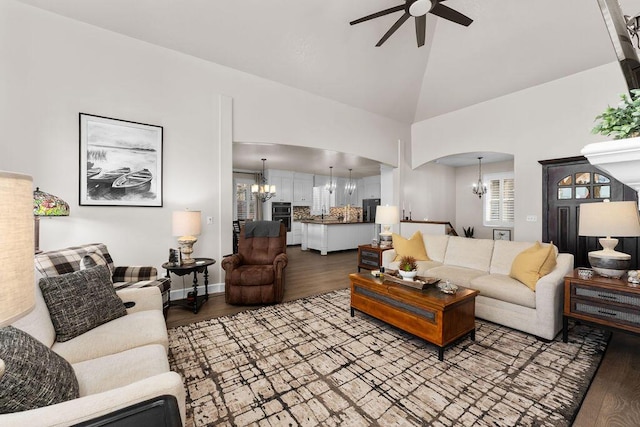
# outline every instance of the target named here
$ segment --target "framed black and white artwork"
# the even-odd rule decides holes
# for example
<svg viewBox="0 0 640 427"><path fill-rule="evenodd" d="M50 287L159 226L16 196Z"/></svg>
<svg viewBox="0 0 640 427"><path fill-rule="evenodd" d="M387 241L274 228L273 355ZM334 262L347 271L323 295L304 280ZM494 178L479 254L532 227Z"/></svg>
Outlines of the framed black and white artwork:
<svg viewBox="0 0 640 427"><path fill-rule="evenodd" d="M93 206L137 206L162 207L162 171L163 127L87 114L79 113L80 157L80 177L79 181L80 205Z"/></svg>
<svg viewBox="0 0 640 427"><path fill-rule="evenodd" d="M493 229L493 240L511 240L511 230L509 229Z"/></svg>

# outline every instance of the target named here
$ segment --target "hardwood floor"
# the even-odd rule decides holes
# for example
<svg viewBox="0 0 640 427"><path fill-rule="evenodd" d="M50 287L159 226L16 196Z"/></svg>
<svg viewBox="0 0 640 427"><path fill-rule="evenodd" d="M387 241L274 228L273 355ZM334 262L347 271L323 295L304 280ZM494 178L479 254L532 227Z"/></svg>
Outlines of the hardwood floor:
<svg viewBox="0 0 640 427"><path fill-rule="evenodd" d="M621 333L614 333L601 365L592 383L574 423L574 427L617 426L640 426L640 337ZM286 283L284 300L289 301L300 298L349 287L348 273L357 272L357 251L344 251L322 256L317 252L309 251L301 251L299 246L291 246L286 249L290 260L286 272ZM176 307L169 309L167 321L167 328L188 324L206 319L234 314L245 310L260 308L252 306L232 306L225 303L223 294L214 294L196 315L187 310Z"/></svg>

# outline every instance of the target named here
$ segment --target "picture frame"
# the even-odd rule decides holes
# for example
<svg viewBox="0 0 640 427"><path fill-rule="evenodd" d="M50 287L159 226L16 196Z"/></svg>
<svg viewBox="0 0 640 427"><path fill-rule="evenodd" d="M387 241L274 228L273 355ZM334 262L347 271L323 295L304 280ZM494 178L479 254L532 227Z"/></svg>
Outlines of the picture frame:
<svg viewBox="0 0 640 427"><path fill-rule="evenodd" d="M163 127L159 126L83 113L79 113L79 205L84 206L118 206L163 207Z"/></svg>
<svg viewBox="0 0 640 427"><path fill-rule="evenodd" d="M511 230L509 229L493 229L493 240L511 240Z"/></svg>

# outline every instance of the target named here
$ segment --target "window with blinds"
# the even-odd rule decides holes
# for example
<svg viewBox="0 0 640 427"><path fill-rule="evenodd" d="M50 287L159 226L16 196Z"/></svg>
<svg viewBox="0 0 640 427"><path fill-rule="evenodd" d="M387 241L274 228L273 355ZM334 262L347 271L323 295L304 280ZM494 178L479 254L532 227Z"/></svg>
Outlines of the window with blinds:
<svg viewBox="0 0 640 427"><path fill-rule="evenodd" d="M488 190L484 197L484 215L483 222L485 226L513 227L515 216L514 208L515 198L515 189L514 174L510 171L509 173L489 174L484 176L483 180L487 185Z"/></svg>
<svg viewBox="0 0 640 427"><path fill-rule="evenodd" d="M235 217L239 220L256 219L256 202L255 197L252 196L251 191L251 183L246 183L236 182L236 213Z"/></svg>

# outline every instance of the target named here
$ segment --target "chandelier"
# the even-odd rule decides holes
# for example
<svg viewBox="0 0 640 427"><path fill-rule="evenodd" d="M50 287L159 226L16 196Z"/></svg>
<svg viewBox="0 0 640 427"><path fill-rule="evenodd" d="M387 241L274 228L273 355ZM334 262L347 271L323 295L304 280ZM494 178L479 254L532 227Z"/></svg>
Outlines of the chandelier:
<svg viewBox="0 0 640 427"><path fill-rule="evenodd" d="M329 182L326 186L326 188L330 194L332 194L336 187L336 183L333 181L332 172L333 166L330 166L330 178Z"/></svg>
<svg viewBox="0 0 640 427"><path fill-rule="evenodd" d="M352 169L349 169L349 180L347 184L345 186L345 193L349 194L347 195L352 195L353 193L356 189L356 184L352 179Z"/></svg>
<svg viewBox="0 0 640 427"><path fill-rule="evenodd" d="M484 184L482 180L482 176L481 161L483 157L478 157L479 165L478 182L473 184L472 192L480 198L482 198L483 195L487 193L487 189L486 184Z"/></svg>
<svg viewBox="0 0 640 427"><path fill-rule="evenodd" d="M263 203L270 199L276 195L276 185L268 185L265 175L265 163L266 159L264 158L260 160L262 160L262 172L260 182L260 184L252 184L251 189L252 195L256 196Z"/></svg>

